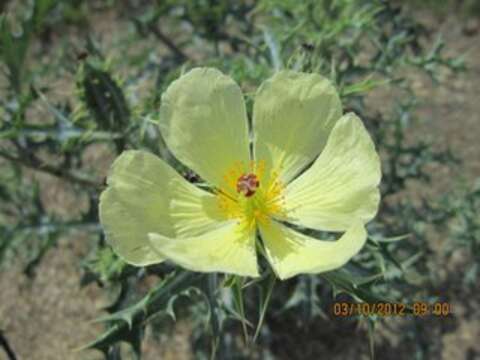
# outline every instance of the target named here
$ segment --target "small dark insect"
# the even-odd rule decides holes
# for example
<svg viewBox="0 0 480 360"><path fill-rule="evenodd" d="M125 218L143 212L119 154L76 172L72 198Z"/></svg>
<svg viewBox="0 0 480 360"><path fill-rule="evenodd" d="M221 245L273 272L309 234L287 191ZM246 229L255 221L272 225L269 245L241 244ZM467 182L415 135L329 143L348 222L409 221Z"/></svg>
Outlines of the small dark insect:
<svg viewBox="0 0 480 360"><path fill-rule="evenodd" d="M78 62L79 61L84 61L88 56L89 55L87 51L83 50L83 51L78 52L76 57L77 57Z"/></svg>
<svg viewBox="0 0 480 360"><path fill-rule="evenodd" d="M192 171L189 170L184 173L184 178L188 181L192 183L196 183L200 181L200 177Z"/></svg>
<svg viewBox="0 0 480 360"><path fill-rule="evenodd" d="M310 52L314 50L314 48L315 48L313 44L307 43L302 43L302 48L305 50Z"/></svg>

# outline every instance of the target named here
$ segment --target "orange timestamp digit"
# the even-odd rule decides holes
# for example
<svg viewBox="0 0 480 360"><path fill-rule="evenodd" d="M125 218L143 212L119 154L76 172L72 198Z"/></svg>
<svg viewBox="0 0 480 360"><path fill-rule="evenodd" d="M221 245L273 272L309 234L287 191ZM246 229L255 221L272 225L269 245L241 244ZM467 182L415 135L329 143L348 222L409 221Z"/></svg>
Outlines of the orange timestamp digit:
<svg viewBox="0 0 480 360"><path fill-rule="evenodd" d="M432 304L424 302L416 302L412 304L413 312L413 316L424 316L428 315L441 316L447 316L453 313L453 309L451 304L447 302L437 302Z"/></svg>
<svg viewBox="0 0 480 360"><path fill-rule="evenodd" d="M336 316L341 316L341 317L362 315L363 316L369 316L373 315L382 316L402 316L406 315L406 305L401 303L377 302L379 303L361 303L339 302L335 302L333 305L333 314Z"/></svg>

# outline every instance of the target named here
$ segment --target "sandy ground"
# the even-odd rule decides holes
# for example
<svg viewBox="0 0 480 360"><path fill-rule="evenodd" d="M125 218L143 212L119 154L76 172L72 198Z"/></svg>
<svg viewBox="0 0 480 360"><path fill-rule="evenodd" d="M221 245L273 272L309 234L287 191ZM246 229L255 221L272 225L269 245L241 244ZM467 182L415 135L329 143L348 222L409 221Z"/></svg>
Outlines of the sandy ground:
<svg viewBox="0 0 480 360"><path fill-rule="evenodd" d="M94 286L79 288L80 270L77 257L85 250L84 239L80 236L61 241L57 248L49 252L39 267L34 281L23 276L18 265L0 274L0 325L20 360L34 360L97 359L99 354L84 352L72 352L72 349L94 338L100 329L88 322L99 316L99 301L102 292ZM432 172L434 186L422 190L433 196L454 186L456 179L464 175L471 180L480 176L480 155L478 143L480 132L480 32L466 35L458 25L458 20L440 20L440 31L444 33L449 53L465 53L470 72L456 76L445 75L441 85L435 85L426 79L417 81L416 88L424 101L418 113L432 121L416 126L415 131L418 135L431 137L439 148L450 147L456 156L463 160L463 164L455 170L440 168ZM478 300L463 292L456 283L458 278L454 277L445 283L445 292L450 294L456 311L452 320L436 320L431 324L431 333L425 335L425 341L435 343L438 348L437 357L441 359L480 359L480 312ZM180 321L173 334L163 336L160 342L147 340L145 359L192 359L188 337L190 333L190 324ZM411 359L415 355L407 351L411 348L407 343L396 343L393 336L393 343L379 349L380 358ZM348 345L349 341L340 341L344 345L335 347L331 358L346 359L356 356L366 357L366 341L358 348ZM459 253L450 259L438 259L439 263L443 264L449 273L461 272L463 255ZM323 354L332 350L319 340L310 344L313 350L312 356ZM446 239L434 238L431 243L432 248L440 248ZM401 331L402 323L391 323L392 332ZM427 19L427 23L439 23L438 19ZM5 356L0 350L0 359L4 360Z"/></svg>

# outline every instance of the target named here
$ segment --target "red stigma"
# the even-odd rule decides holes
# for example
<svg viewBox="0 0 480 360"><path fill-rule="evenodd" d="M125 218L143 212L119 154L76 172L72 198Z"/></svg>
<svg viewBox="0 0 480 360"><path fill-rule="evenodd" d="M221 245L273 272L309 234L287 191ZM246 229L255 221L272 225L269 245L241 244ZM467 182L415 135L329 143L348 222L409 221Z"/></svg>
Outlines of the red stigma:
<svg viewBox="0 0 480 360"><path fill-rule="evenodd" d="M237 191L238 193L242 193L245 197L250 197L255 194L257 188L259 187L260 183L256 175L252 173L248 173L250 174L242 174L237 181Z"/></svg>

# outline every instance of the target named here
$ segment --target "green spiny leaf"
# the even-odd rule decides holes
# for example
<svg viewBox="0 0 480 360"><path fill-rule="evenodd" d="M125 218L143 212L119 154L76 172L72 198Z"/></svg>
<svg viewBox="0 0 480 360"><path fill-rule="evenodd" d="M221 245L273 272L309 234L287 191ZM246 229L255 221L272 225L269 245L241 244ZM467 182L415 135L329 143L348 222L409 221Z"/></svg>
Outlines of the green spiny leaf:
<svg viewBox="0 0 480 360"><path fill-rule="evenodd" d="M117 83L107 71L101 69L96 65L86 63L84 69L84 74L82 83L84 92L84 99L90 111L94 117L98 125L101 129L115 131L122 131L129 125L130 115L130 111L122 90Z"/></svg>
<svg viewBox="0 0 480 360"><path fill-rule="evenodd" d="M198 274L185 271L177 274L172 273L167 276L141 300L132 306L116 313L102 318L98 321L106 321L111 323L111 326L101 335L93 341L79 348L78 350L90 348L95 348L107 353L109 348L120 341L124 341L133 345L141 336L146 323L151 317L164 310L167 305L171 297L181 292L197 283L202 276Z"/></svg>

